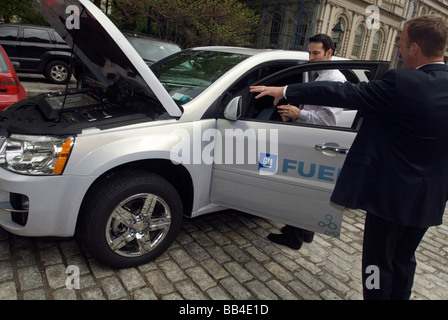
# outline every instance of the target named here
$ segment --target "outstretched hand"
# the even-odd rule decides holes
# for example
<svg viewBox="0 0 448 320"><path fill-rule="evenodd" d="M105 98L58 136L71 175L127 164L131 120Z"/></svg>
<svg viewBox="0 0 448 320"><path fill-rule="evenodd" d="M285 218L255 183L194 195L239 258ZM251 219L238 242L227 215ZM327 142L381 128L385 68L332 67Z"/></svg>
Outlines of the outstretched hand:
<svg viewBox="0 0 448 320"><path fill-rule="evenodd" d="M276 106L278 103L283 97L284 87L277 87L257 86L251 86L250 88L250 92L253 93L260 93L254 99L258 99L264 96L270 96L274 97L274 105Z"/></svg>

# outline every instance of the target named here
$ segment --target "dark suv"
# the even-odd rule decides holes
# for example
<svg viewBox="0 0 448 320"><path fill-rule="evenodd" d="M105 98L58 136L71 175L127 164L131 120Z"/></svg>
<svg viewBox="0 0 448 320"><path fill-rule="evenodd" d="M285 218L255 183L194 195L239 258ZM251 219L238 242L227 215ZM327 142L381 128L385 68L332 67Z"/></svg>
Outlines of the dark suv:
<svg viewBox="0 0 448 320"><path fill-rule="evenodd" d="M70 63L71 55L71 49L55 30L49 27L32 25L14 24L0 24L0 43L3 47L9 56L11 61L15 63L15 68L16 72L43 74L50 82L59 84L66 83L71 77Z"/></svg>

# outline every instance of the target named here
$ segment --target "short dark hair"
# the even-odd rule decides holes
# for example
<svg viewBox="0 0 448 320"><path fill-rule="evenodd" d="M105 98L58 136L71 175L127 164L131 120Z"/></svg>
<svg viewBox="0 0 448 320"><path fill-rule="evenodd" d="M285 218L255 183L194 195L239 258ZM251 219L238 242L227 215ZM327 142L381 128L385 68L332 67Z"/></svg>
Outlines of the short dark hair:
<svg viewBox="0 0 448 320"><path fill-rule="evenodd" d="M448 25L445 19L438 15L425 15L410 20L405 24L404 28L407 28L407 32L409 40L408 46L410 46L413 42L418 44L421 49L424 56L429 57L440 57L444 56L445 49L448 38Z"/></svg>
<svg viewBox="0 0 448 320"><path fill-rule="evenodd" d="M330 36L329 36L325 34L317 34L309 38L309 42L315 42L322 43L323 47L326 53L329 49L332 49L333 53L335 48L334 43Z"/></svg>

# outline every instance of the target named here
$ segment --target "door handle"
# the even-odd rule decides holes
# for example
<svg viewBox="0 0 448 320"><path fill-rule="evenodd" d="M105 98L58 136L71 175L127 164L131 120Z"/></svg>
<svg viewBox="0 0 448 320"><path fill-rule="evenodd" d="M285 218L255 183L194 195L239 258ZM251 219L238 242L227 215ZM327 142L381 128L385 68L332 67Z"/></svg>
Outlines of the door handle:
<svg viewBox="0 0 448 320"><path fill-rule="evenodd" d="M331 143L317 144L313 148L317 151L319 151L327 155L334 155L332 156L339 154L343 155L347 155L349 151L349 148L343 147L336 143L330 142Z"/></svg>

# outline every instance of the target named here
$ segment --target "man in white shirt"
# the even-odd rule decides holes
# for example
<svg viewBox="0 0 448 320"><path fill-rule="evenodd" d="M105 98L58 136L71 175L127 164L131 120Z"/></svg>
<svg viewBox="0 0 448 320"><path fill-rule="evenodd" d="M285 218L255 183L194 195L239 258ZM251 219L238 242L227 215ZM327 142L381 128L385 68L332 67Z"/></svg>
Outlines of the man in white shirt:
<svg viewBox="0 0 448 320"><path fill-rule="evenodd" d="M298 123L307 123L321 125L336 126L341 118L343 110L342 108L322 106L308 105L293 106L288 104L277 107L283 121L292 121ZM304 242L311 243L314 237L314 233L310 231L290 226L286 226L281 230L283 234L269 234L268 239L278 244L287 246L293 249L299 250ZM319 34L309 38L309 58L310 62L330 61L334 51L334 44L332 40L328 35L323 34ZM310 81L332 81L345 82L347 78L338 70L319 70L312 75Z"/></svg>
<svg viewBox="0 0 448 320"><path fill-rule="evenodd" d="M309 105L294 106L290 105L283 105L278 107L278 109L283 121L289 121L291 120L297 123L307 123L321 125L336 126L342 116L343 108ZM334 50L334 44L331 38L324 34L319 34L309 38L309 58L310 62L330 61ZM312 78L311 81L332 81L345 82L346 80L345 76L338 70L319 70L314 75L315 79Z"/></svg>

